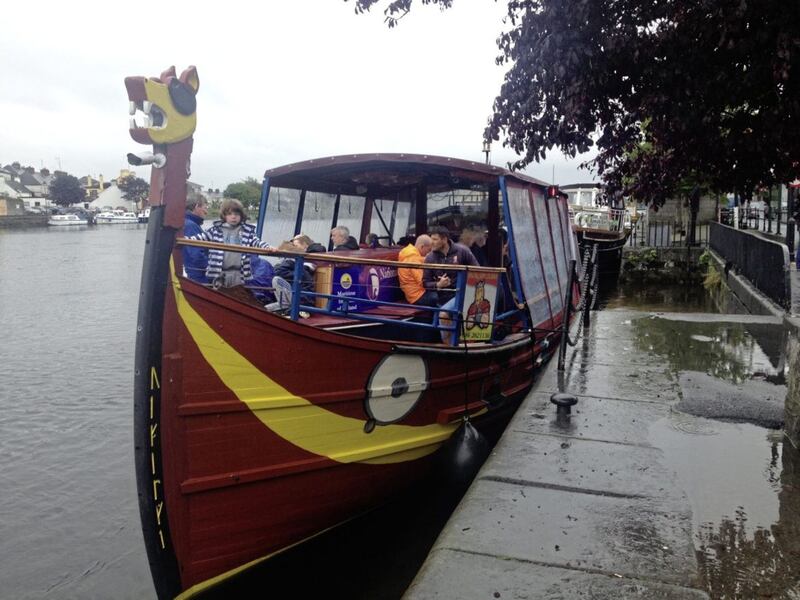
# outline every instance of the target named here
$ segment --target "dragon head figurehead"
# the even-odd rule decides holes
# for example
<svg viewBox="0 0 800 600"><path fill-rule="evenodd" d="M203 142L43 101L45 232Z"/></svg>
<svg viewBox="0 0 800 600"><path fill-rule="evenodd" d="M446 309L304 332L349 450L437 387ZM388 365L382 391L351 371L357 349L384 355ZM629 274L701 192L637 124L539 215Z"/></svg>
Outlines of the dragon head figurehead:
<svg viewBox="0 0 800 600"><path fill-rule="evenodd" d="M196 96L199 86L197 71L194 66L187 67L178 78L174 65L156 77L148 78L139 76L125 77L125 83L129 97L130 135L135 141L144 144L170 144L182 141L192 136L196 127ZM135 116L138 111L145 113L143 127L137 124Z"/></svg>
<svg viewBox="0 0 800 600"><path fill-rule="evenodd" d="M183 226L185 203L187 195L187 181L190 174L190 161L196 124L196 94L200 85L196 67L190 66L178 77L174 66L169 68L158 77L149 78L137 76L124 78L129 100L130 124L130 135L136 142L153 145L153 151L140 154L128 154L128 161L134 166L151 165L149 206L154 207L165 206L163 225L179 231ZM135 115L140 110L144 115L144 125L137 124Z"/></svg>

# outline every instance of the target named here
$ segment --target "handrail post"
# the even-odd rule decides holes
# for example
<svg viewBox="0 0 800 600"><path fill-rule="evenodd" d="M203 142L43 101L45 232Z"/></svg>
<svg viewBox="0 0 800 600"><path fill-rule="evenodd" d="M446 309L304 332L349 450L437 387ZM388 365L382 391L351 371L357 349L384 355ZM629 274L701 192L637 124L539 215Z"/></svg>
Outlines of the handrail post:
<svg viewBox="0 0 800 600"><path fill-rule="evenodd" d="M564 371L566 350L569 334L569 327L570 315L572 308L572 291L574 286L576 270L576 259L570 259L569 264L569 281L565 297L564 306L562 314L562 331L559 349L558 364L558 371Z"/></svg>
<svg viewBox="0 0 800 600"><path fill-rule="evenodd" d="M457 289L455 306L456 314L451 316L453 328L451 336L451 345L455 346L458 345L459 341L460 328L458 323L459 319L463 313L463 307L466 291L467 275L468 271L459 271L457 275L456 282Z"/></svg>
<svg viewBox="0 0 800 600"><path fill-rule="evenodd" d="M290 311L290 316L293 321L297 321L299 317L299 311L301 296L304 261L302 255L295 258L292 288L292 299Z"/></svg>

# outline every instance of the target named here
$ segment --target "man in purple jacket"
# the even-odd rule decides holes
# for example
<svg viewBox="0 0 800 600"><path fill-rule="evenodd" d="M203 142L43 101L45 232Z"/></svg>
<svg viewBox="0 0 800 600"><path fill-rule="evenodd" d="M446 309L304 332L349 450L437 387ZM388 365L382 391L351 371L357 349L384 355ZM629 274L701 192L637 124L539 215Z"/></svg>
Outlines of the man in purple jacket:
<svg viewBox="0 0 800 600"><path fill-rule="evenodd" d="M470 250L466 246L450 241L448 229L441 226L435 226L429 231L432 249L425 258L425 264L451 264L480 266L478 262ZM426 289L438 292L440 306L444 309L455 309L455 291L451 288L455 283L455 278L452 271L448 271L441 269L431 268L424 271L423 284ZM440 315L440 324L447 325L451 323L449 313L443 312ZM442 339L446 344L451 334L442 330Z"/></svg>
<svg viewBox="0 0 800 600"><path fill-rule="evenodd" d="M442 264L479 266L478 262L470 250L466 246L450 241L448 229L441 226L434 226L429 232L432 247L431 251L425 258L425 264ZM423 277L423 284L426 289L438 292L440 304L443 304L455 296L455 292L451 289L455 282L453 272L441 269L431 268L425 270Z"/></svg>

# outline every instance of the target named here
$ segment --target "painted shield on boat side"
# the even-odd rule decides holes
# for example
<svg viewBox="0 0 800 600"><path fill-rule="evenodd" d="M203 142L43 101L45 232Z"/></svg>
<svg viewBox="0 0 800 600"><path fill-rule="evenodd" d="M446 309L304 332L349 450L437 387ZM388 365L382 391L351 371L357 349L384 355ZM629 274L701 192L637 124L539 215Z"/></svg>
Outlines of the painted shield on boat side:
<svg viewBox="0 0 800 600"><path fill-rule="evenodd" d="M428 386L428 368L422 357L414 355L401 355L391 354L384 357L373 370L368 383L365 406L367 414L378 424L389 424L399 421L411 412Z"/></svg>

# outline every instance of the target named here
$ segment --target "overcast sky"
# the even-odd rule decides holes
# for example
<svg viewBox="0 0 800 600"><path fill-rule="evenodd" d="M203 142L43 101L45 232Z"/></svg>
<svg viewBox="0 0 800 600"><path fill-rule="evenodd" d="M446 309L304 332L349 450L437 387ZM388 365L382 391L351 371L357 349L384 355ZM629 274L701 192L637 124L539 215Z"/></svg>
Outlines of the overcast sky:
<svg viewBox="0 0 800 600"><path fill-rule="evenodd" d="M384 26L381 6L366 15L355 15L353 0L272 0L260 3L229 1L204 4L196 2L120 3L78 0L74 2L17 2L4 4L0 48L0 164L18 161L38 168L63 169L78 177L88 174L113 178L126 166L125 153L144 149L129 138L125 75L155 76L172 64L180 72L191 63L197 66L200 84L191 180L217 188L250 176L260 180L265 169L307 159L340 154L368 152L428 153L482 161L482 133L505 71L494 63L506 4L489 0L459 0L449 12L416 3L413 11L393 30ZM562 184L594 180L592 173L576 168L581 160L567 160L556 150L526 171L533 176ZM502 166L515 156L495 142L491 162ZM145 178L149 168L138 168Z"/></svg>

